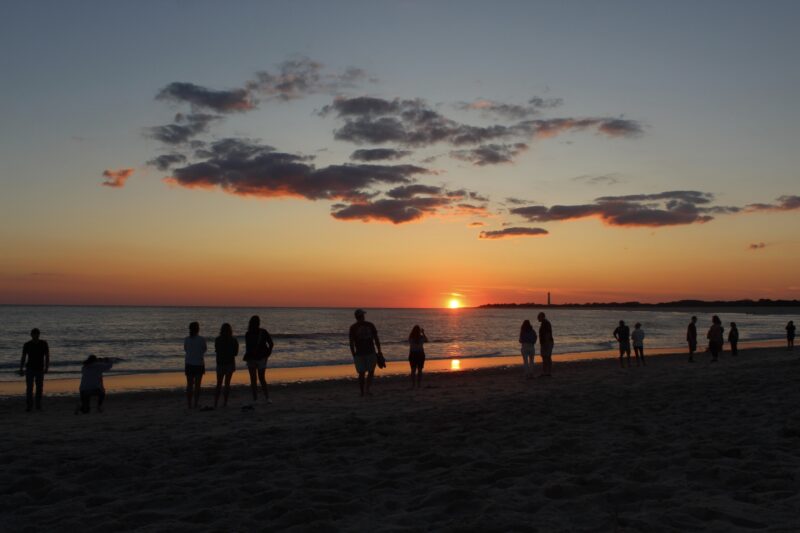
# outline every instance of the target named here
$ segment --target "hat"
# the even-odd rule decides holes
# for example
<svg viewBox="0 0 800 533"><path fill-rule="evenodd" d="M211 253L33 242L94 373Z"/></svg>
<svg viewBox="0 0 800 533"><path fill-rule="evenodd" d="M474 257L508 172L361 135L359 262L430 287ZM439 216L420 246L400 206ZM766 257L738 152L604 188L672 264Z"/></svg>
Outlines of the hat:
<svg viewBox="0 0 800 533"><path fill-rule="evenodd" d="M360 316L364 316L366 312L362 309L361 310L360 308L355 310L354 314L356 317Z"/></svg>

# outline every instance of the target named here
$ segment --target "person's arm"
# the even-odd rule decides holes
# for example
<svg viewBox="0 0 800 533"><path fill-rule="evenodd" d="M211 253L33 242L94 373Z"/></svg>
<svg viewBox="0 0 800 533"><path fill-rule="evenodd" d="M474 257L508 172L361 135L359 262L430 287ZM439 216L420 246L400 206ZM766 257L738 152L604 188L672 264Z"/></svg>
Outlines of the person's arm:
<svg viewBox="0 0 800 533"><path fill-rule="evenodd" d="M268 347L270 355L274 347L274 343L272 338L268 331L265 330L266 336L266 340Z"/></svg>
<svg viewBox="0 0 800 533"><path fill-rule="evenodd" d="M428 341L428 339L423 331L421 336L421 340L423 343L427 343Z"/></svg>
<svg viewBox="0 0 800 533"><path fill-rule="evenodd" d="M234 357L238 355L239 353L240 346L238 341L234 336L233 340L234 346L233 355Z"/></svg>
<svg viewBox="0 0 800 533"><path fill-rule="evenodd" d="M44 343L44 354L45 358L44 365L44 374L48 373L50 360L49 346L45 340Z"/></svg>
<svg viewBox="0 0 800 533"><path fill-rule="evenodd" d="M352 325L349 331L349 344L351 353L354 358L356 354L355 347L355 342L353 329Z"/></svg>
<svg viewBox="0 0 800 533"><path fill-rule="evenodd" d="M376 328L373 323L372 327L374 339L377 349L379 355L382 355L382 352L380 342L378 335L377 328Z"/></svg>
<svg viewBox="0 0 800 533"><path fill-rule="evenodd" d="M620 341L621 339L619 333L619 328L616 328L613 333L613 338L614 336L615 340Z"/></svg>
<svg viewBox="0 0 800 533"><path fill-rule="evenodd" d="M20 364L19 374L24 376L24 367L26 362L27 356L26 347L24 344L22 351L22 356ZM787 329L788 331L788 326Z"/></svg>

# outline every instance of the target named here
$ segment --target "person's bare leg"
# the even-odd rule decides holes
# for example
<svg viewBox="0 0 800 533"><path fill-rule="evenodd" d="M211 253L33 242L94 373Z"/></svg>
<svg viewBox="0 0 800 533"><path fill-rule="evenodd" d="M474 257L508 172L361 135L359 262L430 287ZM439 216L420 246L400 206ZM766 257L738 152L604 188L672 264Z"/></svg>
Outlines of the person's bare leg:
<svg viewBox="0 0 800 533"><path fill-rule="evenodd" d="M186 389L187 401L189 410L192 408L192 400L194 385L194 377L190 376L186 376L187 384Z"/></svg>
<svg viewBox="0 0 800 533"><path fill-rule="evenodd" d="M224 388L224 392L223 407L227 406L230 390L230 384L232 377L232 372L226 374L225 377Z"/></svg>
<svg viewBox="0 0 800 533"><path fill-rule="evenodd" d="M257 368L254 366L248 366L249 377L250 377L251 390L254 402L257 401Z"/></svg>
<svg viewBox="0 0 800 533"><path fill-rule="evenodd" d="M416 386L416 374L417 370L415 366L414 368L412 365L411 370L411 376L410 374L412 384L412 388L415 388Z"/></svg>
<svg viewBox="0 0 800 533"><path fill-rule="evenodd" d="M218 407L218 403L221 391L223 379L223 374L219 373L217 373L217 378L215 391L214 406L216 408Z"/></svg>
<svg viewBox="0 0 800 533"><path fill-rule="evenodd" d="M266 369L258 369L258 376L264 395L265 399L269 404L269 400L270 402L265 372L266 374Z"/></svg>
<svg viewBox="0 0 800 533"><path fill-rule="evenodd" d="M421 383L423 371L422 368L419 368L417 372L417 379L416 386L419 388L421 388Z"/></svg>
<svg viewBox="0 0 800 533"><path fill-rule="evenodd" d="M368 371L368 376L367 374L365 393L367 395L371 395L370 391L374 375L374 369Z"/></svg>
<svg viewBox="0 0 800 533"><path fill-rule="evenodd" d="M202 380L202 376L198 376L195 378L194 395L194 407L197 408L198 406L200 394Z"/></svg>
<svg viewBox="0 0 800 533"><path fill-rule="evenodd" d="M365 372L359 372L358 374L358 378L360 390L360 395L363 397L365 394Z"/></svg>

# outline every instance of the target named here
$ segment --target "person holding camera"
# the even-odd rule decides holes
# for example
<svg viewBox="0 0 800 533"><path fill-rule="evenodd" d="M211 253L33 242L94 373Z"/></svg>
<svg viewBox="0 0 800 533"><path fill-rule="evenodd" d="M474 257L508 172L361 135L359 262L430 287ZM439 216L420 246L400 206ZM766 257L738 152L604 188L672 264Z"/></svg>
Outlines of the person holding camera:
<svg viewBox="0 0 800 533"><path fill-rule="evenodd" d="M90 401L93 396L97 396L97 411L102 413L102 407L105 397L105 392L103 380L103 373L111 369L113 365L112 359L108 358L99 358L94 355L90 355L84 362L81 371L81 379L79 388L80 398L80 403L79 412L86 414L90 412Z"/></svg>
<svg viewBox="0 0 800 533"><path fill-rule="evenodd" d="M412 388L421 386L422 371L424 367L425 359L424 343L428 342L425 332L419 325L415 325L412 330L409 336L409 361L411 369L411 374Z"/></svg>

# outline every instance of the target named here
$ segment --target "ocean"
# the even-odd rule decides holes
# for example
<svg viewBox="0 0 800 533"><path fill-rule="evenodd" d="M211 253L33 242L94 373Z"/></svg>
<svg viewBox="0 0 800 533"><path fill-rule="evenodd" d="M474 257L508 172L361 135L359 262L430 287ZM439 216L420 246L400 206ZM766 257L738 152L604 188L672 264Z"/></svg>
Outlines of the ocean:
<svg viewBox="0 0 800 533"><path fill-rule="evenodd" d="M210 369L214 366L213 340L223 322L229 322L241 343L250 316L258 314L275 341L275 349L270 360L270 367L292 367L351 363L348 342L348 328L354 321L352 309L312 308L127 307L74 306L0 306L3 327L0 331L0 381L16 380L23 343L29 340L30 328L38 327L51 349L50 378L73 377L79 374L81 362L90 354L119 359L111 374L133 374L183 371L183 345L190 321L198 321L210 347L205 362ZM367 319L376 324L387 360L405 360L408 354L407 337L414 324L423 326L430 341L425 347L428 358L458 358L506 356L519 354L518 333L521 322L528 318L537 328L536 317L539 309L471 309L367 309ZM639 320L646 333L645 348L670 348L684 345L686 326L692 313L697 315L700 344L710 323L711 314L698 311L544 309L552 322L556 343L554 354L608 350L615 347L612 332L620 319L632 326ZM760 310L758 314L718 312L726 329L731 321L738 323L742 342L785 338L785 324L795 316Z"/></svg>

